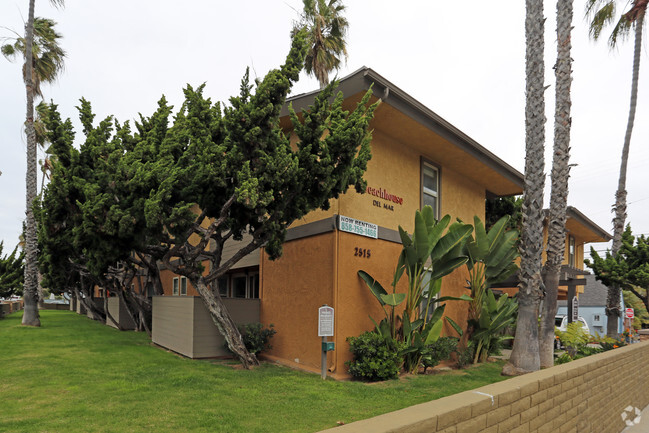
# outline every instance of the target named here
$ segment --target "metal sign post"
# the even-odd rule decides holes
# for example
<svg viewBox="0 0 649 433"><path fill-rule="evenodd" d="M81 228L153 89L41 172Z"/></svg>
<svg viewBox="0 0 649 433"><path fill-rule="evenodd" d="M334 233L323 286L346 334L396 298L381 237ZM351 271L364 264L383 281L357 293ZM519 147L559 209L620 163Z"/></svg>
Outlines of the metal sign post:
<svg viewBox="0 0 649 433"><path fill-rule="evenodd" d="M327 375L327 352L334 350L334 342L328 342L326 337L334 335L334 309L325 304L317 310L319 318L318 323L318 336L322 337L321 375L322 379L325 380Z"/></svg>

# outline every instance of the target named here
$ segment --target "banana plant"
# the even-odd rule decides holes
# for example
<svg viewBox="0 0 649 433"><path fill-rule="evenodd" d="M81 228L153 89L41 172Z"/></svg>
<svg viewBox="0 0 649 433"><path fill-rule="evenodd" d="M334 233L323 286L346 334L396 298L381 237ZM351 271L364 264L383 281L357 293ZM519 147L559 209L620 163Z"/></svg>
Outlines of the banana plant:
<svg viewBox="0 0 649 433"><path fill-rule="evenodd" d="M465 244L464 254L468 256L467 267L469 274L468 282L472 300L469 306L468 321L470 326L464 334L463 343L469 340L473 333L472 323L479 323L487 289L496 283L504 281L519 269L515 261L519 254L516 244L519 235L517 230L506 230L509 216L505 216L498 220L487 233L481 220L476 216L474 220L475 232Z"/></svg>
<svg viewBox="0 0 649 433"><path fill-rule="evenodd" d="M415 213L415 229L411 237L400 225L399 231L403 247L399 257L392 283L392 293L388 293L377 280L361 269L358 273L382 307L385 317L379 324L371 317L378 334L408 343L403 355L406 359L405 366L408 371L415 372L419 364L423 347L437 340L441 334L444 306L436 307L436 304L451 300L471 300L469 296L453 297L438 297L441 287L441 278L468 262L468 257L462 254L463 244L472 231L472 226L458 222L449 226L451 217L447 215L439 221L435 220L433 210L429 205L422 210ZM396 293L396 286L405 272L408 278L408 288L406 293ZM396 310L405 301L402 317L397 314ZM422 306L425 302L426 306L422 315Z"/></svg>
<svg viewBox="0 0 649 433"><path fill-rule="evenodd" d="M502 294L497 301L492 291L487 291L484 297L477 328L473 335L473 340L476 344L474 363L483 362L487 359L489 353L495 350L499 342L513 337L504 335L504 332L507 327L514 324L516 320L518 305L515 299L509 298L507 294Z"/></svg>

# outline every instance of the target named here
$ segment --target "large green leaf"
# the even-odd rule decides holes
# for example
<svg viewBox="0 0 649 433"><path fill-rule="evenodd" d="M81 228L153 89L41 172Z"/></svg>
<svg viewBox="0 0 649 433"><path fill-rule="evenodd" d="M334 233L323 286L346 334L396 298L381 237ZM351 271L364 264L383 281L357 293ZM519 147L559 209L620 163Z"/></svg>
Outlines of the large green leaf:
<svg viewBox="0 0 649 433"><path fill-rule="evenodd" d="M417 211L415 215L415 227L413 236L413 240L415 248L417 255L417 262L424 262L430 253L432 247L430 244L428 236L428 230L423 216L421 212Z"/></svg>
<svg viewBox="0 0 649 433"><path fill-rule="evenodd" d="M441 258L459 244L463 242L471 233L474 228L470 225L462 225L453 230L449 230L436 244L431 254L431 259L434 264Z"/></svg>
<svg viewBox="0 0 649 433"><path fill-rule="evenodd" d="M475 215L474 220L475 229L474 231L475 241L477 245L478 251L477 261L483 261L489 255L490 251L490 245L489 241L484 225L480 219Z"/></svg>
<svg viewBox="0 0 649 433"><path fill-rule="evenodd" d="M445 310L446 305L441 305L434 310L431 316L428 320L429 325L438 321L441 321L442 318Z"/></svg>
<svg viewBox="0 0 649 433"><path fill-rule="evenodd" d="M460 337L462 336L464 331L463 330L454 320L449 317L445 317L445 318L447 321L454 329L458 334Z"/></svg>
<svg viewBox="0 0 649 433"><path fill-rule="evenodd" d="M455 257L443 262L437 262L434 266L433 272L431 275L431 279L437 280L449 274L456 269L464 264L468 262L468 257L464 256L459 257Z"/></svg>
<svg viewBox="0 0 649 433"><path fill-rule="evenodd" d="M465 294L464 294L459 297L447 296L441 297L436 301L439 302L444 302L452 300L461 301L471 301L472 299L471 297Z"/></svg>
<svg viewBox="0 0 649 433"><path fill-rule="evenodd" d="M436 322L435 322L432 327L426 338L425 343L425 345L429 345L433 343L438 340L441 334L443 323L444 322L440 320Z"/></svg>
<svg viewBox="0 0 649 433"><path fill-rule="evenodd" d="M466 254L469 258L467 265L470 271L474 264L480 261L480 250L475 240L470 237L465 244Z"/></svg>
<svg viewBox="0 0 649 433"><path fill-rule="evenodd" d="M401 303L405 300L406 296L406 294L402 293L391 293L389 294L381 294L380 297L384 304L394 307L398 306Z"/></svg>
<svg viewBox="0 0 649 433"><path fill-rule="evenodd" d="M434 226L436 222L434 215L434 212L431 206L427 205L422 209L422 215L424 219L424 221L428 229L430 232L430 228Z"/></svg>
<svg viewBox="0 0 649 433"><path fill-rule="evenodd" d="M402 276L405 269L406 255L405 249L404 251L403 249L401 253L400 253L396 269L395 270L392 286L395 287Z"/></svg>
<svg viewBox="0 0 649 433"><path fill-rule="evenodd" d="M449 224L450 220L450 215L446 214L439 222L432 227L428 234L428 238L430 243L434 248L441 237L443 232Z"/></svg>
<svg viewBox="0 0 649 433"><path fill-rule="evenodd" d="M412 240L410 236L400 225L398 229L401 240L403 246L406 247L410 246L412 244Z"/></svg>
<svg viewBox="0 0 649 433"><path fill-rule="evenodd" d="M510 215L506 215L501 218L493 225L489 231L488 236L487 234L489 245L489 249L492 250L499 238L506 229L506 225L510 218Z"/></svg>
<svg viewBox="0 0 649 433"><path fill-rule="evenodd" d="M506 257L512 250L516 250L515 244L518 237L518 232L514 230L506 232L503 236L502 241L498 243L496 248L486 257L485 262L486 266L503 266L502 262L504 257Z"/></svg>
<svg viewBox="0 0 649 433"><path fill-rule="evenodd" d="M377 281L366 272L362 270L358 270L358 274L363 280L366 284L372 293L376 298L382 306L386 303L382 300L381 295L386 295L387 293L378 281Z"/></svg>

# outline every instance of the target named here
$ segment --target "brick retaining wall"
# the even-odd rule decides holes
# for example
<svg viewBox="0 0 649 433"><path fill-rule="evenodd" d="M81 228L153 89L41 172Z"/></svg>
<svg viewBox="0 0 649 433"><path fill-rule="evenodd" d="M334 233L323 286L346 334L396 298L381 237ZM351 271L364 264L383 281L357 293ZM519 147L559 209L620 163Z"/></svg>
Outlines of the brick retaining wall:
<svg viewBox="0 0 649 433"><path fill-rule="evenodd" d="M649 370L645 367L649 360L649 341L595 355L550 368L400 410L335 428L336 433L365 432L428 432L461 433L548 433L552 432L591 433L620 433L625 427L621 414L628 405L642 409L649 404Z"/></svg>

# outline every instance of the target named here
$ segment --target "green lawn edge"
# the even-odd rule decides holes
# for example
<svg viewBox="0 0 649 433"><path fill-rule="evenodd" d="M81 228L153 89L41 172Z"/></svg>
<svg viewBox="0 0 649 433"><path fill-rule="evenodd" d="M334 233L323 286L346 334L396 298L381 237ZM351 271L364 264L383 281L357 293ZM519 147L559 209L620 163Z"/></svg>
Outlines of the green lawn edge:
<svg viewBox="0 0 649 433"><path fill-rule="evenodd" d="M28 328L20 325L22 313L12 313L0 321L0 431L17 432L150 432L312 432L378 415L506 379L500 375L502 362L492 363L449 373L406 377L399 380L370 384L351 381L321 380L320 376L268 363L249 371L232 368L227 362L190 360L152 345L146 334L120 331L68 311L41 311L42 328Z"/></svg>

